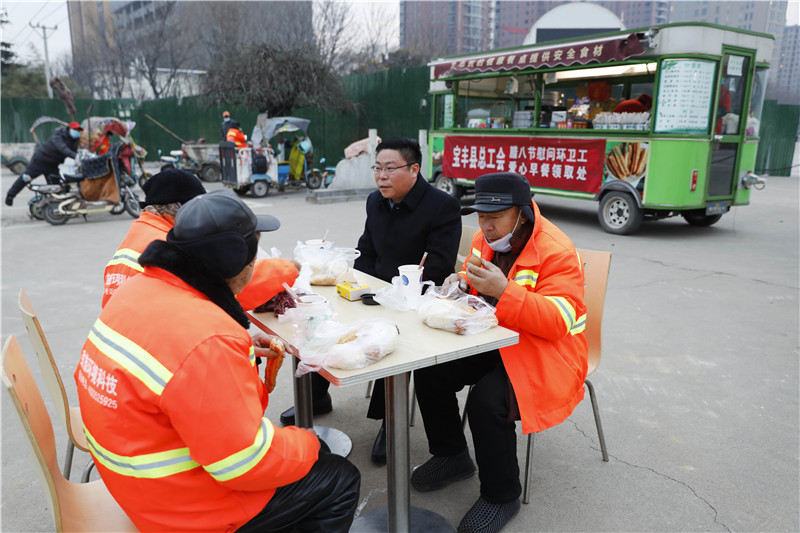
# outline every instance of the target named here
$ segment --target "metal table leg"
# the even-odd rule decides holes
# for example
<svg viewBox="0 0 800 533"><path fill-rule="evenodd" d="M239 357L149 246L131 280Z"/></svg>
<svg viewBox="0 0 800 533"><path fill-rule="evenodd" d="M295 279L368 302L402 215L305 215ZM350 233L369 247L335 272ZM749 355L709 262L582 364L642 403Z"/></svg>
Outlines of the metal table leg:
<svg viewBox="0 0 800 533"><path fill-rule="evenodd" d="M313 419L311 373L306 373L298 378L294 377L294 390L295 422L298 427L309 428L313 426L318 435L328 446L333 453L346 458L352 449L352 441L344 432L330 427L313 425ZM297 357L292 357L293 363L293 372L296 372L299 361Z"/></svg>
<svg viewBox="0 0 800 533"><path fill-rule="evenodd" d="M386 388L387 471L387 491L388 509L378 509L361 516L353 522L350 533L384 532L401 533L412 531L416 533L440 533L455 532L455 528L443 517L431 511L410 506L410 457L408 415L408 395L409 373L403 372L398 375L387 377L385 382Z"/></svg>

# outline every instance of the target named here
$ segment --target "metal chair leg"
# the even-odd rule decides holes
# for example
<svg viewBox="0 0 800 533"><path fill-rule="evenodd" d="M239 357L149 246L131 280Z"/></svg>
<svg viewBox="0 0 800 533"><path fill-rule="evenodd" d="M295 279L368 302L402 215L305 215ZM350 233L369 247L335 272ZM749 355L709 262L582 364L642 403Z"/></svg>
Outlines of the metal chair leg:
<svg viewBox="0 0 800 533"><path fill-rule="evenodd" d="M474 387L474 385L470 385L465 402L465 406L461 416L462 420L462 430L464 430L466 426L467 419L467 415L466 402L468 402L470 394L471 394L472 390Z"/></svg>
<svg viewBox="0 0 800 533"><path fill-rule="evenodd" d="M412 427L414 426L416 408L415 385L413 379L411 379L410 388L410 413L409 426Z"/></svg>
<svg viewBox="0 0 800 533"><path fill-rule="evenodd" d="M365 396L365 398L370 398L371 396L374 385L374 380L372 380L368 382L366 391Z"/></svg>
<svg viewBox="0 0 800 533"><path fill-rule="evenodd" d="M69 480L70 476L74 450L74 445L71 439L68 439L68 444L67 444L65 461L63 469L63 474L66 479Z"/></svg>
<svg viewBox="0 0 800 533"><path fill-rule="evenodd" d="M588 387L597 430L602 454L603 461L608 462L609 460L601 421L594 388L590 381L588 379L584 381Z"/></svg>
<svg viewBox="0 0 800 533"><path fill-rule="evenodd" d="M81 480L81 483L88 483L92 469L94 468L95 464L93 460L91 460L86 466L84 469Z"/></svg>
<svg viewBox="0 0 800 533"><path fill-rule="evenodd" d="M529 503L530 486L531 482L532 455L534 446L534 433L530 433L528 436L525 466L525 471L523 487L522 503L527 504Z"/></svg>

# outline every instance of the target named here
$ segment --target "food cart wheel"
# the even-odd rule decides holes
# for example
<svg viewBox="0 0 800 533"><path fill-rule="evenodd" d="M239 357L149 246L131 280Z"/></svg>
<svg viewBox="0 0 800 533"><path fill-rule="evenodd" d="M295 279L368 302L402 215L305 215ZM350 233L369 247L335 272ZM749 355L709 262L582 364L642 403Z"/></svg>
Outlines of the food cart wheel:
<svg viewBox="0 0 800 533"><path fill-rule="evenodd" d="M440 175L435 182L435 187L453 196L457 199L460 199L463 195L464 191L463 187L457 185L453 179L445 177Z"/></svg>
<svg viewBox="0 0 800 533"><path fill-rule="evenodd" d="M706 227L710 226L714 224L721 219L722 215L720 214L713 215L697 214L682 214L683 218L685 219L687 223L693 226L700 227Z"/></svg>
<svg viewBox="0 0 800 533"><path fill-rule="evenodd" d="M247 193L250 189L250 185L245 185L241 187L233 189L236 194L240 196L243 196L247 194Z"/></svg>
<svg viewBox="0 0 800 533"><path fill-rule="evenodd" d="M251 187L251 191L253 196L259 198L266 197L269 192L269 183L265 180L258 180L253 183Z"/></svg>
<svg viewBox="0 0 800 533"><path fill-rule="evenodd" d="M221 180L222 176L221 167L214 163L209 163L207 164L203 164L198 174L198 175L203 181L210 182L216 182Z"/></svg>
<svg viewBox="0 0 800 533"><path fill-rule="evenodd" d="M634 233L639 227L643 219L643 212L630 193L619 191L611 191L601 198L598 214L598 218L601 225L605 231L614 234L625 235Z"/></svg>

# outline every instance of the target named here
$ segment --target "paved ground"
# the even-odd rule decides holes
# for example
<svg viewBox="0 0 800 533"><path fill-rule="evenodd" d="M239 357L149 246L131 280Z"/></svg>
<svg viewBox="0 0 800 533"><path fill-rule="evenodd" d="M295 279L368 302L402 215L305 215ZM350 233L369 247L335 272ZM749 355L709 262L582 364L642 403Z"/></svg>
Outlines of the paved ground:
<svg viewBox="0 0 800 533"><path fill-rule="evenodd" d="M613 255L604 319L604 358L594 377L611 461L602 463L588 397L565 423L537 435L531 499L505 531L800 531L798 473L798 390L798 309L799 177L797 169L791 178L771 178L765 190L753 192L751 207L736 208L712 228L694 228L677 219L646 223L635 236L620 237L604 233L597 224L595 203L538 197L543 213L566 231L579 247L611 251ZM27 219L25 205L30 193L25 190L14 207L2 212L2 338L16 334L33 363L25 329L15 305L21 287L27 288L56 355L70 397L75 401L74 370L79 350L100 307L102 270L132 221L126 214L96 216L57 227ZM52 531L51 513L12 404L2 392L2 531ZM289 255L296 240L320 237L329 229L328 239L353 247L364 225L363 202L315 205L306 202L302 190L247 201L258 212L276 215L284 226L265 240ZM369 454L378 424L364 418L367 405L362 386L333 390L335 411L318 422L342 429L354 440L350 458L362 471L362 513L386 505L386 471L369 463ZM434 510L456 525L478 496L477 477L440 491L423 495L412 491L412 505ZM274 420L292 402L290 372L283 372L266 414ZM411 429L411 464L419 464L428 458L423 426L419 423ZM87 455L76 452L74 472L82 470ZM62 457L66 432L56 425L56 433ZM14 177L2 170L2 197ZM519 436L519 454L524 454L525 437ZM474 214L464 222L475 225Z"/></svg>

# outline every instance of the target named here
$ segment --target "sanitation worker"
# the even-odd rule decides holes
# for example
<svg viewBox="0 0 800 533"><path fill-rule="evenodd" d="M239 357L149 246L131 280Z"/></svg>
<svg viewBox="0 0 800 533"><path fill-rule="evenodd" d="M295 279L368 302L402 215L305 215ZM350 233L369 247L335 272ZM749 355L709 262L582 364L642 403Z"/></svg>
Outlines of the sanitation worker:
<svg viewBox="0 0 800 533"><path fill-rule="evenodd" d="M104 289L102 303L103 308L117 289L129 279L143 271L143 267L138 260L145 248L154 240L165 240L168 232L173 226L180 207L193 198L206 192L200 180L194 175L182 170L172 168L163 171L148 179L143 186L145 193L145 200L139 203L143 210L138 219L132 223L128 233L107 265L104 272ZM283 290L282 283L293 284L299 270L299 265L292 261L281 259L261 259L256 261L252 279L236 297L245 310L251 310Z"/></svg>
<svg viewBox="0 0 800 533"><path fill-rule="evenodd" d="M531 196L529 181L516 173L497 173L480 176L475 183L475 204L461 209L462 215L478 211L480 231L473 236L472 250L464 265L464 272L450 276L444 284L459 283L463 289L495 306L499 325L519 332L519 344L415 371L415 388L432 458L414 470L409 483L419 492L436 490L473 475L476 469L470 456L460 416L456 393L467 385L474 385L466 404L480 480L480 496L460 522L459 533L499 532L519 510L521 489L516 448L515 420L521 419L522 433L538 432L564 421L583 398L588 354L585 336L584 274L581 261L570 239L540 213Z"/></svg>
<svg viewBox="0 0 800 533"><path fill-rule="evenodd" d="M140 531L246 532L265 531L315 531L348 532L359 499L360 473L343 457L320 451L320 442L311 429L276 426L263 415L268 403L268 390L255 368L255 357L278 358L275 339L261 333L248 334L249 320L235 296L248 283L252 275L261 232L278 230L279 220L267 215L256 216L231 190L218 190L193 198L181 208L165 241L153 241L139 257L145 271L127 282L108 303L92 327L83 349L75 376L84 430L95 465L107 488Z"/></svg>

